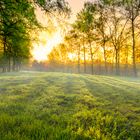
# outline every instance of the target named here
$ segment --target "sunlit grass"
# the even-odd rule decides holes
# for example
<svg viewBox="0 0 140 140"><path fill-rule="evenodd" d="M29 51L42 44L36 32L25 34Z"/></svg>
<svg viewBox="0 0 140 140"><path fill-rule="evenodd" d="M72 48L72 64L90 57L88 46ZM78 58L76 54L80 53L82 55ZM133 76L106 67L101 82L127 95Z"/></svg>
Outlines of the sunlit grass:
<svg viewBox="0 0 140 140"><path fill-rule="evenodd" d="M91 140L95 139L110 140L138 140L140 135L140 79L135 79L116 77L100 76L82 75L58 73L30 72L22 72L18 73L12 73L0 74L0 140Z"/></svg>

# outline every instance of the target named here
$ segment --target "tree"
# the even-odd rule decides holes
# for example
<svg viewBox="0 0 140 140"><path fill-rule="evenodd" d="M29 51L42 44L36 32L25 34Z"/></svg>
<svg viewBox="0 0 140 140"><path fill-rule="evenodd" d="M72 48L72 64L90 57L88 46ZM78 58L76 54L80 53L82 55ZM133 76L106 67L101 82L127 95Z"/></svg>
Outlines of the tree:
<svg viewBox="0 0 140 140"><path fill-rule="evenodd" d="M86 43L83 44L84 48L83 51L84 49L84 68L86 73L86 60L85 56L86 58L85 52L86 54L85 48L86 50L85 45L86 44L90 45L89 46L90 53L91 59L91 72L93 75L93 54L92 43L94 38L93 35L94 37L93 25L93 21L94 19L93 14L95 10L95 9L94 5L90 2L86 2L84 5L84 9L77 15L77 21L75 23L73 27L75 28L73 29L80 31L78 32L82 32L81 33L84 38L84 42Z"/></svg>
<svg viewBox="0 0 140 140"><path fill-rule="evenodd" d="M65 38L65 40L68 45L68 51L72 53L76 54L77 58L77 65L78 73L82 72L81 71L80 69L81 61L81 37L78 31L73 29L69 31Z"/></svg>
<svg viewBox="0 0 140 140"><path fill-rule="evenodd" d="M108 25L110 33L110 38L113 46L115 50L115 63L116 75L119 75L120 73L120 54L121 48L123 45L124 41L126 41L127 36L125 33L126 36L124 36L124 34L126 30L125 30L127 27L128 20L125 18L124 17L120 12L120 9L117 7L113 6L110 10L111 10L110 13L111 14L110 18Z"/></svg>
<svg viewBox="0 0 140 140"><path fill-rule="evenodd" d="M107 32L107 23L106 25L108 18L107 10L108 11L106 4L104 3L106 2L101 2L103 3L97 3L96 8L95 17L96 15L95 27L96 25L97 34L99 41L100 44L103 49L104 60L105 72L107 75L107 57L106 44L109 39L109 36Z"/></svg>
<svg viewBox="0 0 140 140"><path fill-rule="evenodd" d="M133 67L133 71L135 78L137 75L136 60L136 35L135 37L136 33L135 28L137 18L140 16L140 1L138 0L124 0L123 3L127 12L126 17L130 20L131 24L132 41L132 57Z"/></svg>
<svg viewBox="0 0 140 140"><path fill-rule="evenodd" d="M29 57L29 53L28 53L30 48L26 45L29 45L31 40L30 31L37 28L41 27L38 22L36 18L35 11L36 5L37 5L47 12L51 12L57 10L65 12L69 10L67 6L68 6L66 2L62 0L51 1L39 0L30 1L26 0L8 0L4 1L0 1L0 39L2 42L3 46L3 71L10 71L11 69L11 62L13 59L13 65L15 65L15 59L21 60L16 57L19 56L23 59L25 56L25 58ZM14 41L17 40L19 41ZM26 53L27 55L24 54Z"/></svg>

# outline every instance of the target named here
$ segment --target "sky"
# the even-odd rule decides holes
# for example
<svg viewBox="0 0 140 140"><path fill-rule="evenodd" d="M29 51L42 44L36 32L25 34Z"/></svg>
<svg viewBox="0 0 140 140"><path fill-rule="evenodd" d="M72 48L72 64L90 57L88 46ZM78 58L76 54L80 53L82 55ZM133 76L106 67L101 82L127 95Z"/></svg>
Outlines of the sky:
<svg viewBox="0 0 140 140"><path fill-rule="evenodd" d="M84 3L88 1L93 2L96 0L64 0L68 2L70 6L72 11L72 15L70 20L72 21L70 22L74 22L76 19L77 12L78 14L80 11L80 9L81 11L84 6Z"/></svg>
<svg viewBox="0 0 140 140"><path fill-rule="evenodd" d="M72 13L71 18L70 20L73 21L71 22L75 21L77 13L83 8L84 4L85 1L89 1L90 0L64 0L67 1L69 4L72 12L71 15ZM46 18L41 9L39 8L37 8L36 12L37 20L38 18L40 22L44 25L48 24L47 23L47 19L44 18Z"/></svg>
<svg viewBox="0 0 140 140"><path fill-rule="evenodd" d="M58 27L57 29L51 37L48 37L47 34L48 33L42 32L39 34L39 38L41 38L40 41L45 39L47 42L48 43L44 44L40 42L41 43L35 43L33 46L32 54L35 60L42 61L47 59L47 56L55 46L62 42L63 42L64 35L62 35L61 30L62 29ZM83 8L84 4L85 1L88 1L86 0L66 0L69 4L71 8L72 11L72 15L70 19L69 18L69 22L74 22L74 21L76 18L77 13ZM46 17L42 12L41 9L37 9L36 11L37 19L39 19L39 21L43 24L41 25L47 26L48 22L48 21Z"/></svg>
<svg viewBox="0 0 140 140"><path fill-rule="evenodd" d="M69 4L72 10L73 14L75 14L79 12L83 7L84 6L84 2L89 1L93 2L96 0L66 0Z"/></svg>
<svg viewBox="0 0 140 140"><path fill-rule="evenodd" d="M69 4L72 10L73 14L75 14L79 12L83 7L84 3L85 0L66 0Z"/></svg>

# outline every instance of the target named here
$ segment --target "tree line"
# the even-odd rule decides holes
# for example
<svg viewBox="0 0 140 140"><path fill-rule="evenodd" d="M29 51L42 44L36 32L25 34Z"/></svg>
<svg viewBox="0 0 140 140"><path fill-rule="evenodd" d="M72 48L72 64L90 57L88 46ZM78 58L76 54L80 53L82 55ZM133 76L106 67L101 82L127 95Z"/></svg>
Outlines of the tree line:
<svg viewBox="0 0 140 140"><path fill-rule="evenodd" d="M140 25L140 0L98 0L94 2L86 2L83 9L77 14L77 18L70 28L69 32L65 35L65 42L58 47L53 50L49 57L53 61L60 61L64 60L63 63L69 63L71 60L71 63L77 62L77 67L79 74L81 68L86 74L90 64L90 73L93 74L95 73L95 65L98 63L104 65L103 70L105 74L110 74L110 66L113 66L113 71L116 75L120 75L123 70L126 75L130 69L132 75L136 77L138 74L139 65L140 61L140 46L139 42L140 32L139 33ZM69 54L76 56L72 58L74 59L70 59ZM60 53L58 55L58 49ZM57 58L55 57L60 56Z"/></svg>
<svg viewBox="0 0 140 140"><path fill-rule="evenodd" d="M68 7L67 3L63 0L53 0L48 1L44 0L1 0L0 3L0 67L2 68L3 72L12 71L18 71L20 68L22 63L26 62L24 61L29 61L30 56L31 42L35 39L32 34L34 34L36 30L44 28L42 26L37 19L35 12L36 9L37 11L37 7L46 12L46 13L50 13L55 11L57 10L61 12L65 12L68 11Z"/></svg>

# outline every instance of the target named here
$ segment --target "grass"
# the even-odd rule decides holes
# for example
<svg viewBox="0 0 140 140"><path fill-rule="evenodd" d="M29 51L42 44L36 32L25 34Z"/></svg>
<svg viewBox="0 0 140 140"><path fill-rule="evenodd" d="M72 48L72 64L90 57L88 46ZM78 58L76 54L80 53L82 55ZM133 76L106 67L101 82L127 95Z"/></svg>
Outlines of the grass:
<svg viewBox="0 0 140 140"><path fill-rule="evenodd" d="M0 140L139 140L140 136L140 79L136 79L116 77L100 76L82 75L58 73L30 72L21 72L19 73L12 73L0 74Z"/></svg>

